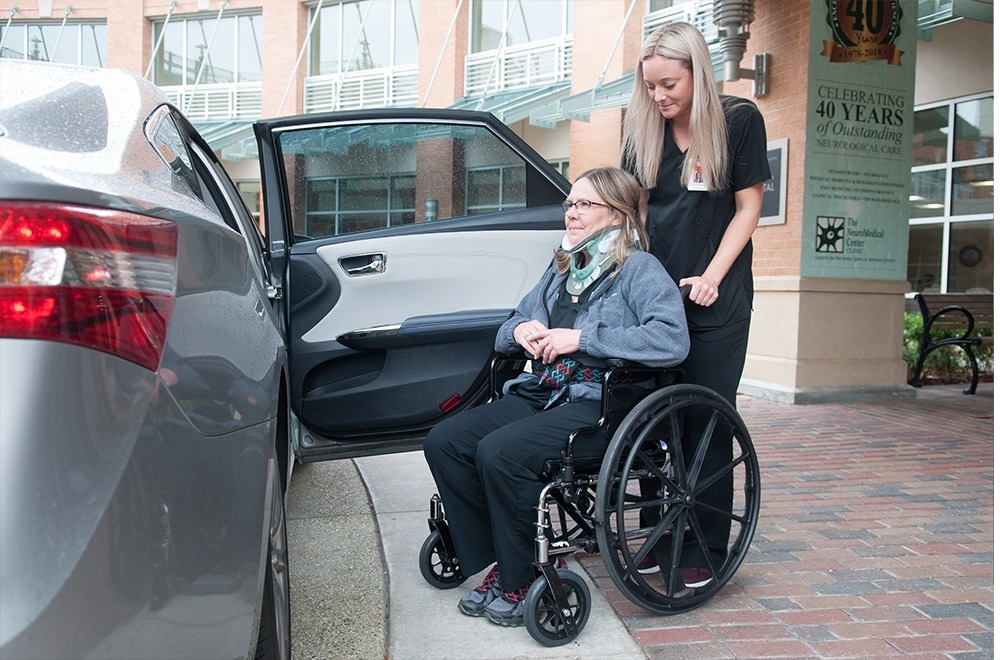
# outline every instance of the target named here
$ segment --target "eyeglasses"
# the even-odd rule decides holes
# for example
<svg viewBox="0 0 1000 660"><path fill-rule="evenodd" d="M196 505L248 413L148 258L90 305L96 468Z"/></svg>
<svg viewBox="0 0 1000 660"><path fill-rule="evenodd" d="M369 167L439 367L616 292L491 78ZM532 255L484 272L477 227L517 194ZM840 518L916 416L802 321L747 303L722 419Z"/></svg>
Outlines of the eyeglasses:
<svg viewBox="0 0 1000 660"><path fill-rule="evenodd" d="M575 207L580 214L586 214L592 206L611 208L609 205L597 202L593 202L589 200L584 199L573 202L566 201L561 204L561 207L564 213L568 213L571 208Z"/></svg>

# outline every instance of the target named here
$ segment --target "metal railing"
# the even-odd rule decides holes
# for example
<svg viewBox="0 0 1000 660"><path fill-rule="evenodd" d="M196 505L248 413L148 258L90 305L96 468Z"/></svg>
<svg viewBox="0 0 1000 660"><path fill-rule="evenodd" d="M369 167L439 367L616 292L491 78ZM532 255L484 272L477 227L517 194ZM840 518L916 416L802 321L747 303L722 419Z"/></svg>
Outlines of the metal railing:
<svg viewBox="0 0 1000 660"><path fill-rule="evenodd" d="M695 25L705 38L710 46L718 40L718 27L713 21L713 0L694 0L650 13L643 17L642 26L643 39L658 28L668 23L682 21Z"/></svg>
<svg viewBox="0 0 1000 660"><path fill-rule="evenodd" d="M484 93L493 93L554 83L569 80L572 70L572 34L552 39L468 55L465 64L465 95L470 96Z"/></svg>
<svg viewBox="0 0 1000 660"><path fill-rule="evenodd" d="M376 107L411 106L416 105L418 97L417 82L417 65L407 65L308 77L305 82L304 112L311 113L337 110L358 109Z"/></svg>
<svg viewBox="0 0 1000 660"><path fill-rule="evenodd" d="M202 84L195 86L165 86L160 88L173 104L184 110L186 116L192 120L255 119L261 117L262 107L262 84L258 82L244 83Z"/></svg>

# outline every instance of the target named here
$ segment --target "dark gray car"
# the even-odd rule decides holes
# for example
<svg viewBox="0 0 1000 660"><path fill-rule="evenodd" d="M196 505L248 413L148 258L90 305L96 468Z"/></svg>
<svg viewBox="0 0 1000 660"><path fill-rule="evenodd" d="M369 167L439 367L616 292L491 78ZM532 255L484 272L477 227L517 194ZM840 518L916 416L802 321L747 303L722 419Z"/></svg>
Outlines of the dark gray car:
<svg viewBox="0 0 1000 660"><path fill-rule="evenodd" d="M400 109L282 118L255 124L263 187L263 233L207 143L150 83L127 72L0 60L0 657L236 658L289 656L289 594L283 496L295 462L417 449L429 426L482 399L495 331L547 265L564 231L560 205L568 189L567 182L494 117L480 113Z"/></svg>

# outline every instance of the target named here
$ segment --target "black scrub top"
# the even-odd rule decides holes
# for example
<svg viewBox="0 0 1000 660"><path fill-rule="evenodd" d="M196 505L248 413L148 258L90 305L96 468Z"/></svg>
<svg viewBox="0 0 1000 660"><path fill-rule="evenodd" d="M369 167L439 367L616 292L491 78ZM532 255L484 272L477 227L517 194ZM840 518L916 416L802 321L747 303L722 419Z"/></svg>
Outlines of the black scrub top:
<svg viewBox="0 0 1000 660"><path fill-rule="evenodd" d="M769 180L771 176L767 159L766 134L762 116L752 102L734 97L723 97L729 144L728 186L714 194L704 191L692 191L679 181L685 155L675 143L669 130L665 131L664 148L656 187L648 190L646 226L650 237L650 252L659 258L674 281L702 274L710 263L735 212L735 192ZM715 328L749 317L752 303L753 285L751 270L752 244L748 242L720 285L719 298L713 305L706 307L685 301L689 327L694 328ZM634 173L635 167L625 167Z"/></svg>

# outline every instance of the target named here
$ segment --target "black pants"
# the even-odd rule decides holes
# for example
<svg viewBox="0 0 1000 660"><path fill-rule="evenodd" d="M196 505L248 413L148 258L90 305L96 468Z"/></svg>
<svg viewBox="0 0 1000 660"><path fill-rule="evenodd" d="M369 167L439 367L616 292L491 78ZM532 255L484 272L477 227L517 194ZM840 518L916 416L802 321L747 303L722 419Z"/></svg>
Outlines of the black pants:
<svg viewBox="0 0 1000 660"><path fill-rule="evenodd" d="M543 486L540 475L544 461L559 458L572 431L595 423L599 417L600 405L598 401L578 401L540 411L533 402L510 393L498 401L465 411L433 427L424 444L424 454L442 499L462 571L466 575L474 575L495 561L499 565L501 585L504 591L516 591L534 580L535 508ZM574 447L574 456L591 457L603 455L606 444Z"/></svg>
<svg viewBox="0 0 1000 660"><path fill-rule="evenodd" d="M750 322L748 318L719 328L705 329L691 329L691 349L683 365L685 382L704 386L715 391L735 406L737 390L745 362ZM720 561L726 556L731 524L729 518L707 514L700 510L699 519L713 560ZM732 437L728 429L717 429L709 445L701 471L701 475L711 475L726 466L732 459ZM731 512L733 503L733 482L731 477L722 479L698 498L701 503ZM702 415L694 413L685 420L686 429L685 437L693 442L683 448L687 459L708 420L709 410ZM705 566L705 559L694 543L685 543L681 564L689 566Z"/></svg>

